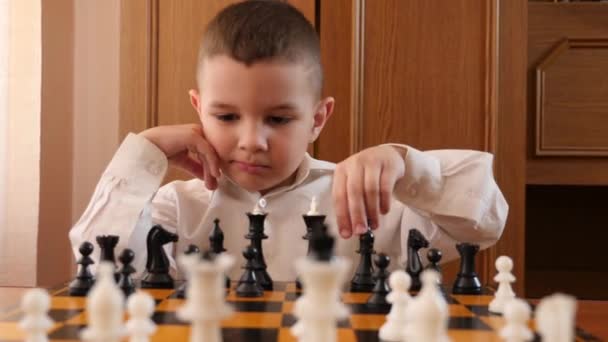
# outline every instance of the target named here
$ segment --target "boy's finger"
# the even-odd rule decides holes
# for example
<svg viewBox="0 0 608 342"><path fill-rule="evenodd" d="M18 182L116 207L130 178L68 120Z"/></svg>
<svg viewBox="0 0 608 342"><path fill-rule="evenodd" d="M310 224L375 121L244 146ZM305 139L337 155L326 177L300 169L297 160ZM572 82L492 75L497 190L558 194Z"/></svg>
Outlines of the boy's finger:
<svg viewBox="0 0 608 342"><path fill-rule="evenodd" d="M209 164L209 170L212 175L216 177L220 177L219 170L219 159L213 147L204 139L201 136L199 140L198 138L195 146L197 153L204 156L204 161ZM200 161L203 162L203 160Z"/></svg>
<svg viewBox="0 0 608 342"><path fill-rule="evenodd" d="M205 173L204 169L201 164L196 161L192 159L186 154L186 155L175 160L177 166L183 169L198 178L202 180L205 178Z"/></svg>
<svg viewBox="0 0 608 342"><path fill-rule="evenodd" d="M382 169L380 177L380 209L383 215L390 211L390 204L391 198L393 191L397 178L397 172L393 169L386 167Z"/></svg>
<svg viewBox="0 0 608 342"><path fill-rule="evenodd" d="M364 179L365 188L364 190L365 206L367 217L373 229L378 228L379 216L378 210L379 204L379 188L381 169L378 167L371 167L364 170Z"/></svg>
<svg viewBox="0 0 608 342"><path fill-rule="evenodd" d="M352 234L352 230L348 213L348 203L346 191L346 178L344 173L338 167L334 173L332 189L332 193L335 213L340 235L344 238L349 238Z"/></svg>
<svg viewBox="0 0 608 342"><path fill-rule="evenodd" d="M367 221L365 211L365 206L363 189L364 179L364 170L360 167L355 167L347 177L346 184L348 202L348 206L351 224L352 224L352 228L355 234L364 234L367 230Z"/></svg>

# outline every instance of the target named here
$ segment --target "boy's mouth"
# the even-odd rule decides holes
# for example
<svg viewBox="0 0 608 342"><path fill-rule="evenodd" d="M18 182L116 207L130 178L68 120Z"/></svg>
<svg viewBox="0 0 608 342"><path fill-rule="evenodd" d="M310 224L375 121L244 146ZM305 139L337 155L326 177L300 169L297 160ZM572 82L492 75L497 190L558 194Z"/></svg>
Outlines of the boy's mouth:
<svg viewBox="0 0 608 342"><path fill-rule="evenodd" d="M235 164L238 169L244 172L254 174L258 174L270 169L270 167L265 165L253 163L243 162L235 160L231 163Z"/></svg>

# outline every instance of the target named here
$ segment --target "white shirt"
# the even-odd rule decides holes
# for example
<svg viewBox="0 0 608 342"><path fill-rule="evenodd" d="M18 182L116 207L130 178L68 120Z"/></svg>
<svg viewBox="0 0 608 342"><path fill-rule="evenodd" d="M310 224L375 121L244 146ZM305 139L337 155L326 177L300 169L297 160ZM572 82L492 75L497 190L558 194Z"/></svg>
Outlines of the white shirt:
<svg viewBox="0 0 608 342"><path fill-rule="evenodd" d="M96 246L92 256L97 263L99 259L99 249L95 241L95 236L108 234L118 235L120 239L116 251L116 256L123 248L131 248L136 256L133 266L141 273L146 261L146 235L153 224L160 224L169 231L177 232L179 240L173 249L167 248L175 272L174 256L184 251L189 244L195 244L202 249L209 248L209 234L214 226L213 220L218 217L225 236L224 247L238 259L230 274L231 278L238 279L245 260L240 253L249 242L244 237L248 230L247 212L251 212L262 196L258 193L249 193L224 176L219 179L218 189L209 191L201 180L175 181L159 188L168 167L168 160L162 151L146 139L136 134L128 134L103 174L83 215L70 231L69 235L76 258L80 257L78 249L82 242L89 241ZM443 262L459 257L454 245L459 242L478 243L484 248L494 244L501 235L508 212L508 206L493 177L491 153L466 150L442 150L422 152L406 145L405 164L405 176L396 184L390 212L380 218L379 228L374 231L375 238L374 249L391 257L391 269L404 267L407 256L407 238L409 229L415 228L421 231L430 242L430 246L442 250ZM270 276L277 281L293 281L296 277L293 265L295 259L306 254L307 242L301 238L306 230L302 215L308 212L312 197L317 196L319 213L327 215L326 222L336 238L335 253L351 258L353 271L360 260L355 251L359 248L359 240L355 234L349 239L339 238L331 197L332 181L335 164L314 159L307 155L298 169L295 182L291 185L274 190L264 196L266 207L265 233L270 237L263 241L263 251Z"/></svg>

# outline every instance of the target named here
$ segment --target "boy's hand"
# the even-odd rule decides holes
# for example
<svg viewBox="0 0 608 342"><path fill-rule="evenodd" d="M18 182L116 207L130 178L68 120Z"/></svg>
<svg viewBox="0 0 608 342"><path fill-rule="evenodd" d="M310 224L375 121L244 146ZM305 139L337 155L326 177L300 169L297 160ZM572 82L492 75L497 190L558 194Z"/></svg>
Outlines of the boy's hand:
<svg viewBox="0 0 608 342"><path fill-rule="evenodd" d="M167 157L171 165L178 167L203 180L207 188L213 191L217 186L217 180L220 176L219 162L219 158L215 150L204 137L201 124L187 124L183 125L160 126L148 129L139 134L144 137L161 149Z"/></svg>
<svg viewBox="0 0 608 342"><path fill-rule="evenodd" d="M366 232L368 219L373 230L378 227L379 213L385 214L389 211L391 198L395 183L405 175L405 165L403 157L398 148L387 145L382 145L369 148L351 156L337 165L334 174L332 193L340 234L344 238L348 238L354 233L361 234Z"/></svg>

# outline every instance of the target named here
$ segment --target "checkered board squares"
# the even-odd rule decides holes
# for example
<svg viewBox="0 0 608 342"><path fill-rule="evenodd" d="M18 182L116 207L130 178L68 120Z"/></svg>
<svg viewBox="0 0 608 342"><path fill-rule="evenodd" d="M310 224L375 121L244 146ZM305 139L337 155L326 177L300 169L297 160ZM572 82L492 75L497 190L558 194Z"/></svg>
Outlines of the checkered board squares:
<svg viewBox="0 0 608 342"><path fill-rule="evenodd" d="M300 294L293 283L274 283L274 290L265 292L262 298L241 298L236 296L233 288L227 294L226 300L234 307L235 314L222 322L223 341L245 341L249 342L262 341L296 341L289 331L297 319L292 314L295 301ZM504 325L504 318L489 313L487 307L493 297L487 291L486 294L473 296L457 295L446 295L450 314L448 335L455 341L501 341L497 333ZM384 324L389 308L369 306L366 302L370 293L348 293L342 294L342 300L349 308L351 313L348 318L338 323L338 341L349 342L353 341L367 342L378 341L378 330ZM86 309L86 299L82 297L70 297L64 288L52 294L50 316L56 322L49 334L50 341L78 341L79 331L87 325ZM184 300L179 298L174 290L156 289L145 289L157 301L153 318L157 325L157 332L152 336L152 341L188 341L190 329L189 324L178 319L176 315L176 310L184 304ZM23 339L23 334L18 328L18 322L23 315L17 310L0 316L0 341L17 341ZM588 341L593 339L580 330L577 341Z"/></svg>

